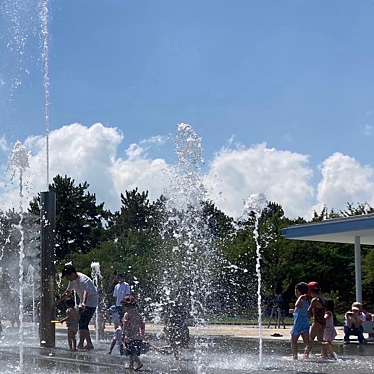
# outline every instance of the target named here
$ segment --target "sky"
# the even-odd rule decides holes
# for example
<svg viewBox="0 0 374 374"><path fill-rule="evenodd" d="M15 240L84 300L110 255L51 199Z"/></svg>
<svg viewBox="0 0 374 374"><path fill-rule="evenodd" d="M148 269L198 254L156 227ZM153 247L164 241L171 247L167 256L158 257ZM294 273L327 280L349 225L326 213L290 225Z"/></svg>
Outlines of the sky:
<svg viewBox="0 0 374 374"><path fill-rule="evenodd" d="M51 167L53 173L66 173L81 181L87 179L100 199L113 209L118 209L120 191L137 186L148 189L154 198L165 189L162 173L176 161L173 140L177 123L189 123L202 138L205 158L204 177L210 196L229 214L239 215L245 198L252 193L264 192L269 199L281 202L289 216L310 216L314 210L326 205L330 208L342 208L347 201L374 203L374 162L371 149L374 133L374 48L372 44L374 1L234 0L177 1L173 0L63 0L49 0L49 60L51 87ZM32 154L30 177L31 194L41 188L43 148L43 90L39 12L39 0L0 0L0 173L0 207L13 202L14 190L7 181L6 161L13 143L18 139L26 143Z"/></svg>

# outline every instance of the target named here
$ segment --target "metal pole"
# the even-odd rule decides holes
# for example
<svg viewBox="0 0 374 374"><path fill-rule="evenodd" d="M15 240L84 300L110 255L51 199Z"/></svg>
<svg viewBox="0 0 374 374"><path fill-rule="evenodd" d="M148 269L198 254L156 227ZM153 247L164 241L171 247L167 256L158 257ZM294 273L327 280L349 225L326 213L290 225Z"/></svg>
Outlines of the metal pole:
<svg viewBox="0 0 374 374"><path fill-rule="evenodd" d="M56 213L56 194L52 191L41 192L41 291L40 326L40 343L41 347L51 348L55 348L55 325L51 321L55 320L56 316L55 297L55 268L54 264L55 258L55 235Z"/></svg>
<svg viewBox="0 0 374 374"><path fill-rule="evenodd" d="M355 252L355 273L356 293L356 301L362 303L362 268L361 251L360 238L359 236L355 236L354 246Z"/></svg>

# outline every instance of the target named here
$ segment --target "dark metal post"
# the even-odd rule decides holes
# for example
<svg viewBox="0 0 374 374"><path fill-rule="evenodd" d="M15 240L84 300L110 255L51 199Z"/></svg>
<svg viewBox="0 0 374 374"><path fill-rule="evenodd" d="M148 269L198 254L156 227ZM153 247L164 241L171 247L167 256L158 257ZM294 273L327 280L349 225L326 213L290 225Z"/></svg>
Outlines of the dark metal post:
<svg viewBox="0 0 374 374"><path fill-rule="evenodd" d="M39 327L40 331L40 347L55 348L55 325L51 321L55 320L56 316L55 297L55 267L54 263L55 259L55 235L56 213L56 195L54 191L50 191L46 192L41 192L41 290L40 323Z"/></svg>

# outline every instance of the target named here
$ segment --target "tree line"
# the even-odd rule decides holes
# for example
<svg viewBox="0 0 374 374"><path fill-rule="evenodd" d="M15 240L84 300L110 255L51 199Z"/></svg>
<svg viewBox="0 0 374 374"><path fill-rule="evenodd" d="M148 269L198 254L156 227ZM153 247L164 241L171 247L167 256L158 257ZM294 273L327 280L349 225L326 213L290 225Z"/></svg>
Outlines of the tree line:
<svg viewBox="0 0 374 374"><path fill-rule="evenodd" d="M66 262L72 261L76 267L86 274L91 274L90 263L96 261L100 262L103 276L102 282L103 292L109 305L115 275L121 273L126 274L127 280L139 295L144 307L150 311L158 298L162 275L160 271L165 253L173 253L173 237L165 234L165 223L167 219L166 200L162 195L156 201L150 201L147 191L132 190L121 193L121 207L116 213L106 209L104 203L98 203L95 194L90 192L88 183L77 183L70 177L57 175L50 186L57 194L56 246L56 265L59 270ZM276 293L281 292L288 303L294 300L294 285L301 281L318 280L325 294L335 301L338 310L345 310L354 299L354 253L352 245L314 242L290 241L283 238L281 230L290 225L308 223L304 218L291 219L285 216L283 208L275 202L269 202L260 219L260 242L262 249L261 267L263 282L262 294L265 304L270 303ZM244 221L237 222L216 207L212 201L201 201L202 221L210 236L212 244L220 257L213 284L213 291L209 298L211 316L243 316L250 317L256 313L256 290L255 261L256 249L253 237L254 217L250 216ZM364 300L374 301L374 251L363 245ZM320 221L326 219L374 212L372 208L364 204L348 204L344 211L324 211L314 214L312 221ZM40 213L39 202L41 197L37 196L30 203L29 214L37 219ZM7 213L2 213L0 223L6 226ZM6 241L6 235L1 235L2 246Z"/></svg>

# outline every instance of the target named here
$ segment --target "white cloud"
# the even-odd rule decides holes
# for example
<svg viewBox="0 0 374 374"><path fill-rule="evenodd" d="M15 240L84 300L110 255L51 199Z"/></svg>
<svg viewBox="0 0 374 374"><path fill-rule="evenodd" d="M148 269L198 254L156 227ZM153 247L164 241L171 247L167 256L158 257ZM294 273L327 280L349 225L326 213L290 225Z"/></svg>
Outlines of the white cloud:
<svg viewBox="0 0 374 374"><path fill-rule="evenodd" d="M312 170L308 162L308 156L292 152L273 149L263 144L249 148L227 149L220 152L212 162L206 180L208 191L211 198L216 201L218 206L229 214L237 217L242 213L244 201L251 193L264 193L269 200L279 202L284 208L287 214L293 217L305 214L313 202L314 189L311 185Z"/></svg>
<svg viewBox="0 0 374 374"><path fill-rule="evenodd" d="M321 170L322 178L318 186L318 190L317 199L320 206L327 206L329 209L334 208L344 208L347 202L356 203L360 202L374 204L374 168L370 166L363 166L358 161L351 157L340 153L336 153L329 157L322 163Z"/></svg>
<svg viewBox="0 0 374 374"><path fill-rule="evenodd" d="M112 179L118 196L126 190L130 190L137 187L141 190L148 190L151 199L157 199L162 194L163 194L167 185L167 172L169 168L164 159L149 159L141 157L131 158L126 160L118 159L111 168Z"/></svg>
<svg viewBox="0 0 374 374"><path fill-rule="evenodd" d="M344 208L346 202L367 202L374 205L374 167L364 166L350 156L336 153L327 158L320 167L321 177L317 189L312 182L313 171L307 155L267 147L264 143L250 147L238 146L224 149L216 155L210 164L204 179L209 197L228 214L235 216L241 216L244 202L249 195L255 193L264 193L270 201L280 202L289 217L303 216L309 217L314 209L319 209L325 205L329 208ZM79 124L65 126L50 132L51 164L51 176L58 174L72 176L78 183L86 181L91 185L90 190L96 194L99 201L105 201L107 207L115 210L120 208L120 192L137 187L141 190L149 190L151 200L164 193L170 181L171 166L163 158L152 158L146 154L150 144L160 144L165 137L156 137L150 141L142 141L138 144L131 144L123 154L118 153L124 142L124 135L117 129L97 123L89 127ZM40 136L33 136L26 139L25 144L31 152L30 169L27 174L26 198L32 197L39 191L45 189L45 139ZM18 206L18 187L9 183L5 177L0 180L0 207ZM8 152L10 148L5 138L0 138L0 149ZM4 163L0 170L5 170Z"/></svg>
<svg viewBox="0 0 374 374"><path fill-rule="evenodd" d="M152 191L161 191L162 181L161 170L167 166L164 160L148 160L141 147L135 144L131 145L127 151L127 159L122 159L117 155L118 149L124 139L123 135L118 129L104 126L100 122L89 127L77 123L56 129L50 133L50 175L53 176L57 174L70 176L78 182L88 181L91 192L95 192L99 201L105 201L108 208L119 209L120 205L120 193L130 188L138 186L143 189L152 189L151 195L156 196ZM29 199L39 191L46 189L45 174L46 167L45 158L45 139L40 136L33 136L26 139L25 145L31 152L30 169L26 174L26 179L30 188L26 189L25 199ZM17 206L17 187L7 184L0 197L0 207Z"/></svg>

